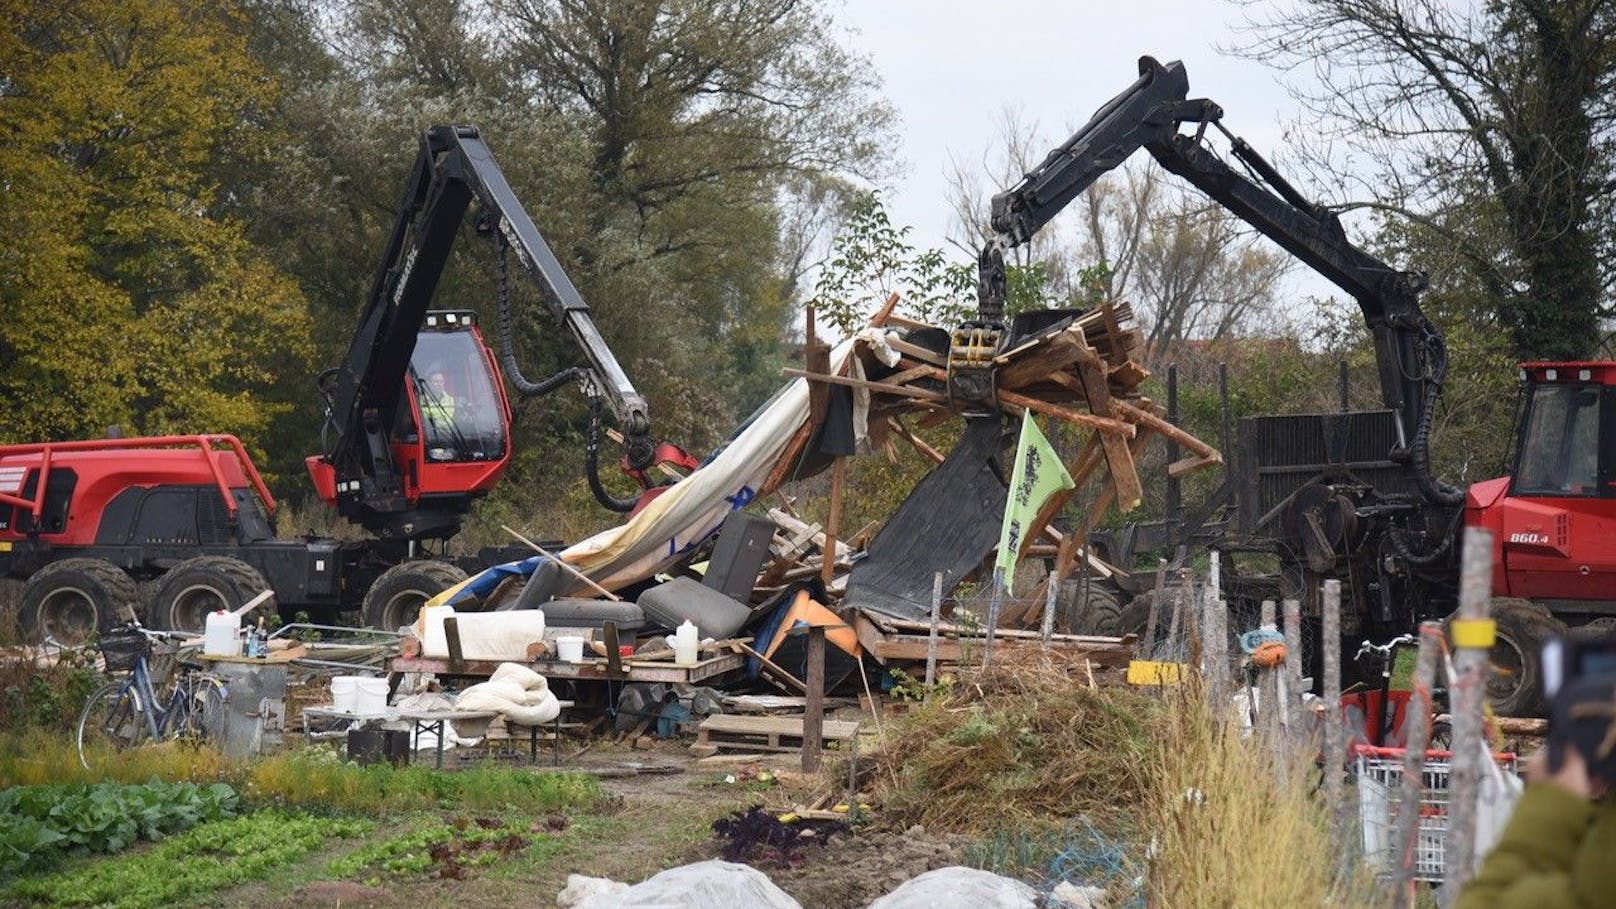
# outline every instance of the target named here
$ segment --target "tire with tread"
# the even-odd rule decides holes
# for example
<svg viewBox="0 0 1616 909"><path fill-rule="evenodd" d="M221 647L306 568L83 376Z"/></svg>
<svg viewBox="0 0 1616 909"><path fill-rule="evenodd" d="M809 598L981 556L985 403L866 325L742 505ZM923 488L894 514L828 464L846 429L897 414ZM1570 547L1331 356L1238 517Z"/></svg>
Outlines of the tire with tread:
<svg viewBox="0 0 1616 909"><path fill-rule="evenodd" d="M1566 628L1541 605L1519 598L1494 598L1491 602L1491 617L1496 623L1498 640L1489 655L1493 670L1488 684L1487 695L1495 711L1501 716L1541 716L1543 707L1541 647L1548 638L1566 635Z"/></svg>
<svg viewBox="0 0 1616 909"><path fill-rule="evenodd" d="M1061 629L1077 634L1119 636L1125 632L1118 631L1122 620L1124 597L1119 589L1091 579L1085 597L1081 597L1083 584L1068 581L1060 592L1056 615Z"/></svg>
<svg viewBox="0 0 1616 909"><path fill-rule="evenodd" d="M149 624L152 628L202 633L208 613L221 608L235 610L270 587L260 571L242 560L224 556L200 556L182 562L165 573L152 601ZM254 615L275 615L277 598L273 596L254 610Z"/></svg>
<svg viewBox="0 0 1616 909"><path fill-rule="evenodd" d="M126 609L138 609L140 598L137 583L120 568L105 560L77 557L50 563L32 574L24 587L20 612L21 624L29 639L41 641L48 637L65 645L83 645L94 635L127 617Z"/></svg>
<svg viewBox="0 0 1616 909"><path fill-rule="evenodd" d="M381 574L366 593L361 613L364 626L389 631L413 622L426 601L468 577L464 571L446 562L424 559L404 562L390 568Z"/></svg>

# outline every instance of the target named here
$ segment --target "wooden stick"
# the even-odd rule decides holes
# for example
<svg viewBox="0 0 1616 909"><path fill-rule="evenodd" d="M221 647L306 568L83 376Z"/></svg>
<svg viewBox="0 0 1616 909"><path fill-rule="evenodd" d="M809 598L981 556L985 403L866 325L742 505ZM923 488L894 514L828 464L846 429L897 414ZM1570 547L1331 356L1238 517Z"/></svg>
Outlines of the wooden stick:
<svg viewBox="0 0 1616 909"><path fill-rule="evenodd" d="M833 463L830 491L829 513L825 530L824 558L822 563L821 582L828 589L833 579L836 561L836 543L841 521L846 472L846 457L836 457Z"/></svg>
<svg viewBox="0 0 1616 909"><path fill-rule="evenodd" d="M569 564L550 553L542 547L507 525L501 524L504 530L543 556L550 559L560 565L564 569L593 589L611 600L621 602L622 598L597 583Z"/></svg>
<svg viewBox="0 0 1616 909"><path fill-rule="evenodd" d="M1458 647L1454 659L1454 676L1450 683L1453 734L1449 808L1449 832L1445 847L1445 892L1459 893L1473 876L1482 765L1486 751L1483 739L1483 700L1490 660L1487 647ZM1459 621L1485 621L1489 618L1492 540L1490 531L1471 526L1465 530L1462 553Z"/></svg>
<svg viewBox="0 0 1616 909"><path fill-rule="evenodd" d="M783 375L804 378L814 382L843 385L855 388L865 388L875 392L939 403L946 403L948 397L942 393L906 386L849 377L809 372L805 370L787 367L782 370Z"/></svg>
<svg viewBox="0 0 1616 909"><path fill-rule="evenodd" d="M935 464L941 464L946 457L915 435L902 421L899 416L895 415L888 419L892 424L896 433L907 441L921 453Z"/></svg>
<svg viewBox="0 0 1616 909"><path fill-rule="evenodd" d="M1148 427L1206 459L1219 464L1223 462L1222 456L1218 451L1192 435L1149 411L1119 399L1113 399L1113 406L1125 415L1133 418L1135 422Z"/></svg>
<svg viewBox="0 0 1616 909"><path fill-rule="evenodd" d="M810 437L812 429L810 421L805 420L791 438L775 466L765 480L759 492L760 496L776 491L782 483L786 481L787 475L794 470Z"/></svg>
<svg viewBox="0 0 1616 909"><path fill-rule="evenodd" d="M896 292L892 292L883 303L870 318L867 324L871 327L882 327L886 325L900 299L900 295Z"/></svg>

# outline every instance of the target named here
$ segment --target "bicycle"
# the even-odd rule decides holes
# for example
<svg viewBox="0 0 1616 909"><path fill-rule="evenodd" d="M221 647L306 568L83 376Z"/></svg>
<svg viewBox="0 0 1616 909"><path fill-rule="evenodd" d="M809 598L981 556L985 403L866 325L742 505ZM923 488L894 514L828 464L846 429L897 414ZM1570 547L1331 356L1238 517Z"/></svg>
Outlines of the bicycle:
<svg viewBox="0 0 1616 909"><path fill-rule="evenodd" d="M181 632L152 631L133 621L102 633L98 644L109 672L128 671L123 679L108 683L89 696L79 718L76 743L81 766L90 771L92 758L133 747L147 741L183 740L200 742L221 738L228 690L221 680L203 671L203 666L180 659L178 641L189 636ZM165 698L159 698L149 662L155 642L175 642L171 653L179 663Z"/></svg>

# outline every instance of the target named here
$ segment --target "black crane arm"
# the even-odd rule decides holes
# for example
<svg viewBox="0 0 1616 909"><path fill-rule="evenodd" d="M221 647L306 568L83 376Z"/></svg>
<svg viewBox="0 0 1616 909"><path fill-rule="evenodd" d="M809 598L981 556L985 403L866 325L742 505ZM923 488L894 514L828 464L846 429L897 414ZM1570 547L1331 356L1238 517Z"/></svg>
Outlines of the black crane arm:
<svg viewBox="0 0 1616 909"><path fill-rule="evenodd" d="M497 230L536 283L551 313L566 327L588 362L587 384L607 400L623 430L630 461L648 467L653 450L648 409L594 324L586 303L517 199L475 126L438 126L426 131L400 206L398 218L372 284L367 306L343 366L331 372L327 392L331 430L326 457L334 464L375 479L379 488L391 488L388 438L418 334L468 207L477 200L481 210L479 229ZM533 385L547 389L560 382Z"/></svg>
<svg viewBox="0 0 1616 909"><path fill-rule="evenodd" d="M983 319L997 322L1002 316L1005 294L1004 251L1029 241L1043 226L1100 177L1114 169L1142 147L1175 135L1179 122L1217 119L1217 106L1204 99L1186 100L1188 80L1182 63L1175 61L1163 66L1150 57L1141 58L1139 79L1100 108L1080 130L1054 150L1016 185L992 197L990 223L994 234L979 255L979 308Z"/></svg>
<svg viewBox="0 0 1616 909"><path fill-rule="evenodd" d="M1433 501L1451 503L1463 494L1431 477L1426 453L1431 413L1446 372L1446 352L1440 332L1423 313L1417 299L1427 284L1424 274L1397 270L1350 242L1334 213L1306 199L1248 144L1222 129L1222 108L1207 99L1187 99L1188 83L1183 64L1141 57L1137 81L1102 107L1083 127L1012 188L992 198L992 235L979 256L979 311L983 320L999 321L1004 301L1004 250L1023 243L1097 179L1143 147L1167 170L1177 175L1354 297L1373 337L1383 402L1397 416L1400 456L1411 459L1423 493ZM1237 171L1202 142L1208 126L1224 132L1245 172ZM1193 134L1178 131L1186 122L1197 125Z"/></svg>

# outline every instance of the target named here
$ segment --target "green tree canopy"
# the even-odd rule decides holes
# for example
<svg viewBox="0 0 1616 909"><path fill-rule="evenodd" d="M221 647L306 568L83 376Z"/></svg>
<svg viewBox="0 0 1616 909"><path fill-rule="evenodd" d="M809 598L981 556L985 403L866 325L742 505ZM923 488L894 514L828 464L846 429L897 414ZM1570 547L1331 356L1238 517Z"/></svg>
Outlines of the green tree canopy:
<svg viewBox="0 0 1616 909"><path fill-rule="evenodd" d="M240 222L223 213L226 198L213 174L229 161L251 158L264 147L274 84L251 60L228 8L162 0L0 0L0 218L7 226L0 248L0 360L0 399L8 403L0 437L17 442L96 436L112 423L140 433L230 431L252 438L289 410L279 375L290 368L305 369L309 343L303 298L296 285L249 245Z"/></svg>

